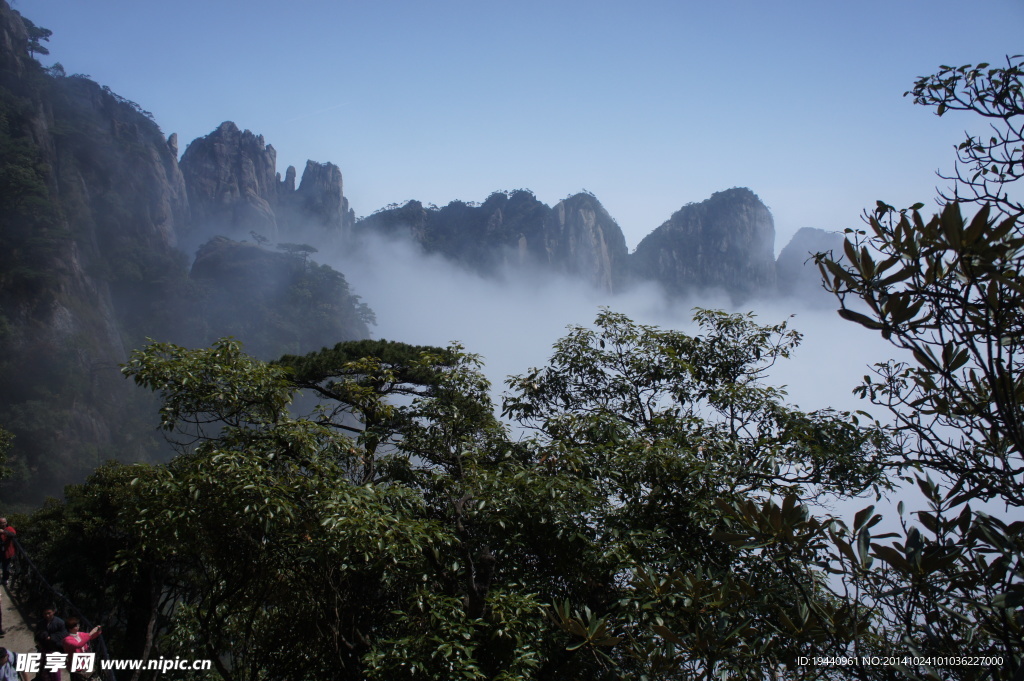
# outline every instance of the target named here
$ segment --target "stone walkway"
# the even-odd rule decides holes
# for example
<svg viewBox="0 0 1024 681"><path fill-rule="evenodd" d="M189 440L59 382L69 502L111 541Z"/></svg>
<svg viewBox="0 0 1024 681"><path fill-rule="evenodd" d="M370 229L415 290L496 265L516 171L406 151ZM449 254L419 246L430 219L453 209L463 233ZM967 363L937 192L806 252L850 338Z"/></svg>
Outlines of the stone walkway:
<svg viewBox="0 0 1024 681"><path fill-rule="evenodd" d="M0 599L2 599L2 622L5 636L0 639L0 646L18 653L24 653L35 652L35 645L32 631L24 621L17 607L17 602L11 598L6 586L0 588Z"/></svg>

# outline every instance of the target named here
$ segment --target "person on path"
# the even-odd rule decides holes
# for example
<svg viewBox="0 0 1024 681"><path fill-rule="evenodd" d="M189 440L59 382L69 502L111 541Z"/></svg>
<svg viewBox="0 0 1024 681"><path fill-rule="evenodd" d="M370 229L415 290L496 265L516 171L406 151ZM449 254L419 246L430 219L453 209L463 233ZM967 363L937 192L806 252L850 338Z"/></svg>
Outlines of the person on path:
<svg viewBox="0 0 1024 681"><path fill-rule="evenodd" d="M79 631L80 623L77 617L69 617L66 621L68 635L64 640L63 645L64 651L69 657L69 663L72 655L78 653L84 653L91 652L90 642L101 635L102 631L102 626L97 626L87 633ZM85 681L89 676L79 672L71 671L70 675L71 681ZM4 681L1 677L0 681Z"/></svg>
<svg viewBox="0 0 1024 681"><path fill-rule="evenodd" d="M0 681L27 681L27 677L25 673L16 671L16 664L17 654L0 647Z"/></svg>
<svg viewBox="0 0 1024 681"><path fill-rule="evenodd" d="M9 526L6 517L0 517L0 562L2 562L2 584L7 585L9 579L10 567L11 562L15 555L16 549L13 539L17 534L16 530L13 526Z"/></svg>
<svg viewBox="0 0 1024 681"><path fill-rule="evenodd" d="M47 640L53 642L56 646L58 651L62 651L64 641L68 634L64 620L56 615L56 606L49 605L42 610L43 618L36 630L38 633L44 635Z"/></svg>
<svg viewBox="0 0 1024 681"><path fill-rule="evenodd" d="M40 669L35 678L35 681L61 681L61 667L48 667L46 663L47 655L54 653L63 653L63 645L47 637L47 634L41 630L35 634L36 650L42 657Z"/></svg>
<svg viewBox="0 0 1024 681"><path fill-rule="evenodd" d="M102 627L98 625L87 633L79 631L80 623L77 617L71 617L66 621L66 625L68 634L64 639L63 643L64 651L69 654L87 652L91 651L90 641L98 637L102 632Z"/></svg>

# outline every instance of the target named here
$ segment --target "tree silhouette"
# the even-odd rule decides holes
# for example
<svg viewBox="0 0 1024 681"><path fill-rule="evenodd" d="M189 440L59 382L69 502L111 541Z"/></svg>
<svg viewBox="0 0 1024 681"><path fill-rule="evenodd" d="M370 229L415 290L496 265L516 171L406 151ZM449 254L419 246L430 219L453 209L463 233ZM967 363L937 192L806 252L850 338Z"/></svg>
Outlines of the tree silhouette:
<svg viewBox="0 0 1024 681"><path fill-rule="evenodd" d="M49 55L49 50L42 45L40 41L48 41L52 34L51 30L36 25L27 18L22 17L22 21L28 33L29 38L28 49L30 54L34 56L36 54Z"/></svg>
<svg viewBox="0 0 1024 681"><path fill-rule="evenodd" d="M303 263L306 264L310 255L319 251L318 249L308 244L284 243L277 244L277 248L290 255L302 257Z"/></svg>

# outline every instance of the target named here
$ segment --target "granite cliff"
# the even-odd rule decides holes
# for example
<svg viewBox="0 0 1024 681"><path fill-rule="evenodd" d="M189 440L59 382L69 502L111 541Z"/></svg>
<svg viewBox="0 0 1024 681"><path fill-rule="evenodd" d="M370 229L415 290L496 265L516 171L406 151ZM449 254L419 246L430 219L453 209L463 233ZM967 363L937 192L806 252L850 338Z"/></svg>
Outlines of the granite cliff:
<svg viewBox="0 0 1024 681"><path fill-rule="evenodd" d="M493 193L481 204L454 201L443 207L427 207L415 200L387 207L356 223L356 238L370 234L414 240L425 252L439 255L482 275L542 270L579 278L607 293L621 292L633 283L648 281L659 284L670 295L699 295L703 292L724 292L738 305L757 298L793 297L812 305L830 306L832 298L821 293L816 267L803 265L809 253L836 247L842 238L817 230L801 230L783 251L777 264L774 256L775 228L770 210L748 188L735 188L715 193L705 201L684 206L644 239L630 255L621 229L593 194L579 193L548 207L527 190Z"/></svg>
<svg viewBox="0 0 1024 681"><path fill-rule="evenodd" d="M65 483L80 480L106 458L147 459L160 455L153 429L154 398L125 381L117 367L149 337L192 345L207 344L219 335L234 334L266 358L312 350L345 338L366 337L370 313L349 290L342 274L294 256L266 251L254 259L246 249L219 244L206 249L191 271L182 244L196 245L214 223L225 222L243 232L306 227L337 232L350 228L354 218L343 195L340 171L329 164L308 163L300 186L295 189L293 169L282 182L275 173L273 149L229 123L215 131L206 156L191 152L185 174L177 161L177 136L165 137L147 111L86 77L66 74L61 66L45 69L31 56L31 38L20 14L0 0L0 386L0 426L15 433L11 480L3 484L7 503L39 501L42 494L59 494Z"/></svg>
<svg viewBox="0 0 1024 681"><path fill-rule="evenodd" d="M844 236L840 233L806 227L800 229L780 252L776 265L776 275L779 295L798 299L809 307L824 308L833 308L837 305L834 296L823 289L821 275L812 258L815 253L832 251L837 257L843 253Z"/></svg>
<svg viewBox="0 0 1024 681"><path fill-rule="evenodd" d="M635 280L649 279L658 282L671 294L692 294L715 289L727 292L737 304L774 290L776 281L774 250L774 221L769 210L751 190L744 188L735 188L715 193L703 202L686 205L641 241L629 260L630 271Z"/></svg>
<svg viewBox="0 0 1024 681"><path fill-rule="evenodd" d="M551 260L560 264L560 269L565 273L581 277L600 290L615 292L622 290L628 251L623 233L616 222L593 195L586 193L578 193L563 200L554 206L547 224Z"/></svg>
<svg viewBox="0 0 1024 681"><path fill-rule="evenodd" d="M307 162L298 187L295 183L296 169L289 165L283 180L276 169L276 150L259 135L239 128L228 120L207 136L195 140L188 146L181 159L181 169L192 206L193 219L188 227L188 238L192 241L216 235L244 238L255 232L271 241L291 241L301 238L346 238L354 225L354 214L343 192L343 178L338 167L330 163Z"/></svg>
<svg viewBox="0 0 1024 681"><path fill-rule="evenodd" d="M608 293L620 291L627 252L625 239L620 228L594 196L583 193L571 196L552 207L540 202L528 189L507 192L493 192L481 205L455 201L441 208L426 208L418 201L410 201L401 206L391 206L361 220L356 227L357 235L372 234L412 238L427 252L439 254L473 271L486 275L504 271L538 267L547 271L580 278Z"/></svg>
<svg viewBox="0 0 1024 681"><path fill-rule="evenodd" d="M148 446L129 423L136 396L116 368L143 331L157 335L167 331L174 306L150 302L177 289L186 270L183 256L175 247L176 232L188 216L189 206L175 157L156 124L138 106L83 77L67 77L56 68L47 72L29 54L29 37L19 14L0 1L0 385L0 422L17 436L11 463L17 482L6 497L17 499L29 483L40 483L35 492L59 493L64 483L82 476L114 451L140 453Z"/></svg>

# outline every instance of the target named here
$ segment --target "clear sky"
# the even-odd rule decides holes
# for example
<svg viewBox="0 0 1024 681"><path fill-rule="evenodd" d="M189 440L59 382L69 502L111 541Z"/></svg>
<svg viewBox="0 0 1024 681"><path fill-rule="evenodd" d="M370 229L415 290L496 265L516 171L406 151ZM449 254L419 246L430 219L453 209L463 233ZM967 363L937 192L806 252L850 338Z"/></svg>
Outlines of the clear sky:
<svg viewBox="0 0 1024 681"><path fill-rule="evenodd" d="M594 193L623 227L630 249L681 206L732 186L749 186L773 210L780 247L801 226L835 229L859 225L859 212L879 199L902 206L934 197L935 169L952 167L953 147L978 120L949 114L941 119L902 96L918 76L933 73L939 65L1000 61L1007 54L1024 53L1024 3L1019 0L829 0L611 1L313 0L177 0L172 4L135 0L18 0L12 6L53 33L44 65L60 61L68 73L84 73L152 112L165 133L178 132L180 150L227 119L264 136L278 151L278 170L313 159L340 165L347 195L358 216L412 198L441 205L453 199L482 200L493 190L528 188L549 205L584 188Z"/></svg>

